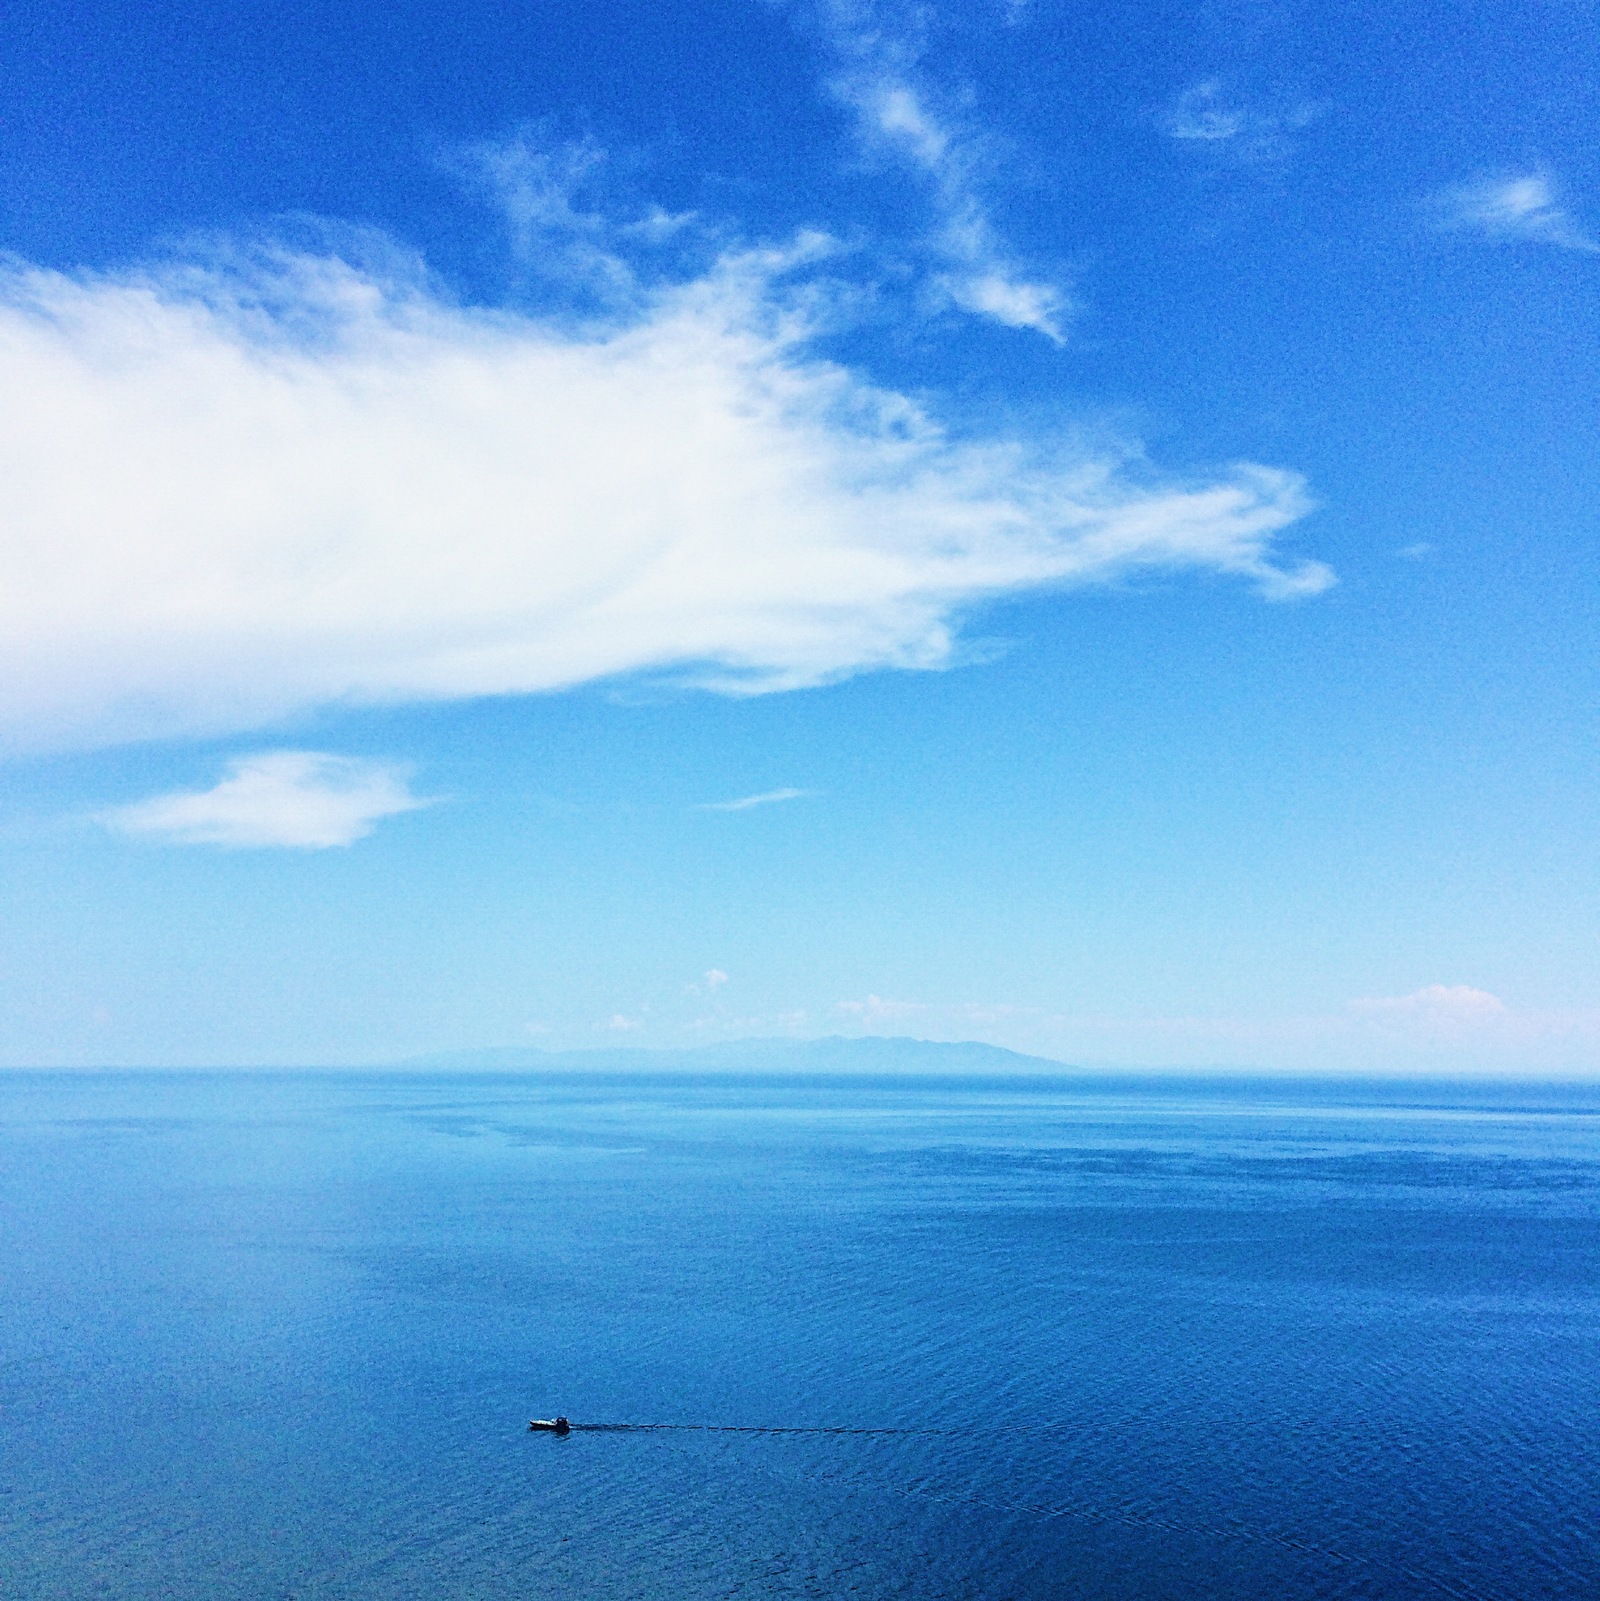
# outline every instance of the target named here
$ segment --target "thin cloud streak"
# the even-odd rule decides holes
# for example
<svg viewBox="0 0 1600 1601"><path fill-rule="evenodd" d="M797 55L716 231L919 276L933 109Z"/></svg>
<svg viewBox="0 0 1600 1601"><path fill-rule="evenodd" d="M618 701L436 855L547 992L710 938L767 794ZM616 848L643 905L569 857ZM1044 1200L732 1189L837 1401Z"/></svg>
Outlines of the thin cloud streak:
<svg viewBox="0 0 1600 1601"><path fill-rule="evenodd" d="M698 805L695 810L717 812L741 812L765 805L783 802L808 796L814 792L796 788L782 788L730 800Z"/></svg>

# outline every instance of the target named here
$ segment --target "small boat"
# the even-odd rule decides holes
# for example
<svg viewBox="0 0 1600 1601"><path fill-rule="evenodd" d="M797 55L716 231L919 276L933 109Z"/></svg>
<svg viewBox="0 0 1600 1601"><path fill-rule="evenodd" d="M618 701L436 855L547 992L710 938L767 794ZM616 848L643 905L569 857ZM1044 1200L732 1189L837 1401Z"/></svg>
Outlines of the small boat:
<svg viewBox="0 0 1600 1601"><path fill-rule="evenodd" d="M534 1419L530 1421L529 1427L530 1431L541 1431L552 1432L559 1435L564 1435L570 1432L571 1425L565 1416L559 1416L553 1419Z"/></svg>

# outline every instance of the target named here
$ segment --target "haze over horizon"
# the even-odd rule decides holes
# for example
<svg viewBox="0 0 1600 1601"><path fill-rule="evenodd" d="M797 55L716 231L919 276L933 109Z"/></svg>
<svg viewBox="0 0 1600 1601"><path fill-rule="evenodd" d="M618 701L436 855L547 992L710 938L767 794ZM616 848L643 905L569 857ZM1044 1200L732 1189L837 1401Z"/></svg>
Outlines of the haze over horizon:
<svg viewBox="0 0 1600 1601"><path fill-rule="evenodd" d="M359 1064L497 1047L683 1049L738 1039L913 1036L1102 1067L1600 1077L1596 353L1600 348L1600 21L1581 3L1319 8L1294 0L1084 8L1042 0L701 0L677 9L535 0L466 11L418 0L364 16L321 0L239 8L22 0L0 54L0 882L0 1062L10 1066Z"/></svg>

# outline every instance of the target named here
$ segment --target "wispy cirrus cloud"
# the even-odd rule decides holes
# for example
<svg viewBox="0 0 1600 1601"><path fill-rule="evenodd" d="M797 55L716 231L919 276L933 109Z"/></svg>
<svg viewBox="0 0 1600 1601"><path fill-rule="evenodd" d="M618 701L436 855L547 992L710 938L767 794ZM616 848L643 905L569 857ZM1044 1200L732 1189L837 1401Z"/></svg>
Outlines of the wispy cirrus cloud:
<svg viewBox="0 0 1600 1601"><path fill-rule="evenodd" d="M1475 232L1496 240L1528 240L1588 253L1600 253L1600 242L1585 231L1571 213L1561 204L1554 181L1546 174L1537 171L1483 178L1449 188L1434 197L1431 206L1443 227Z"/></svg>
<svg viewBox="0 0 1600 1601"><path fill-rule="evenodd" d="M958 308L1009 327L1036 332L1058 344L1063 342L1072 302L1061 287L1029 274L1015 263L977 189L975 149L932 114L922 89L901 72L877 64L839 79L837 92L858 111L866 137L909 162L927 178L935 201L937 220L928 241L942 262L933 285Z"/></svg>
<svg viewBox="0 0 1600 1601"><path fill-rule="evenodd" d="M379 820L430 804L411 793L404 770L390 764L309 751L281 750L237 758L229 763L225 777L209 790L173 792L106 812L101 820L116 831L179 844L204 844L240 848L279 847L313 849L347 846L368 835Z"/></svg>
<svg viewBox="0 0 1600 1601"><path fill-rule="evenodd" d="M704 803L694 808L702 811L725 812L739 812L770 804L783 802L808 796L812 791L795 788L780 788L719 802Z"/></svg>
<svg viewBox="0 0 1600 1601"><path fill-rule="evenodd" d="M618 205L614 167L608 152L592 140L553 141L539 125L527 125L504 139L474 143L451 151L443 165L486 196L508 226L514 266L522 287L554 308L605 316L640 311L647 292L644 281L669 269L674 245L686 244L703 258L709 231L693 213L669 213L656 204ZM652 270L641 276L642 261Z"/></svg>
<svg viewBox="0 0 1600 1601"><path fill-rule="evenodd" d="M1311 594L1333 581L1322 564L1281 558L1276 539L1310 504L1294 473L1246 464L1180 483L1126 465L1138 455L1078 455L1041 436L954 439L922 404L812 354L828 241L808 235L785 247L730 250L688 277L631 281L627 306L581 320L459 305L401 259L256 241L108 275L0 265L0 748L68 748L250 729L330 703L402 702L555 690L624 674L655 673L731 694L783 690L879 668L934 668L951 661L962 613L981 602L1049 587L1107 583L1150 569L1234 574L1271 598ZM593 247L622 260L621 225Z"/></svg>
<svg viewBox="0 0 1600 1601"><path fill-rule="evenodd" d="M1171 137L1178 140L1217 143L1236 139L1246 128L1246 118L1242 109L1226 102L1219 82L1205 81L1192 87L1179 96L1161 118L1162 129Z"/></svg>
<svg viewBox="0 0 1600 1601"><path fill-rule="evenodd" d="M1220 79L1207 79L1187 88L1156 115L1156 125L1171 139L1241 164L1280 164L1293 152L1294 134L1317 120L1325 108L1313 103L1263 106L1228 89Z"/></svg>
<svg viewBox="0 0 1600 1601"><path fill-rule="evenodd" d="M817 18L841 65L831 84L835 96L856 114L860 134L869 149L899 161L923 181L934 218L922 242L936 262L930 286L938 297L970 314L1062 343L1073 303L1065 289L1020 265L996 224L982 190L993 169L984 140L954 116L935 110L936 95L919 69L921 13L917 9L873 0L821 0L801 7ZM1009 18L1020 21L1020 7Z"/></svg>

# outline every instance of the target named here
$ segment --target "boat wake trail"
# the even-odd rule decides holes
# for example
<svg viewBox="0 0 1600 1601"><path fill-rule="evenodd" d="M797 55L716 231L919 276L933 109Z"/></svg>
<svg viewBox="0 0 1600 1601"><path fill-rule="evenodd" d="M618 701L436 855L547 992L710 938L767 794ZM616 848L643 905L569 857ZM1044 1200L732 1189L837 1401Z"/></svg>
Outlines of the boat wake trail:
<svg viewBox="0 0 1600 1601"><path fill-rule="evenodd" d="M912 1498L1007 1512L1045 1520L1063 1519L1270 1546L1357 1569L1386 1571L1457 1601L1489 1601L1479 1593L1407 1564L1357 1555L1258 1527L1190 1522L1125 1508L1077 1500L1040 1504L985 1495L942 1493L928 1485L893 1487L879 1487ZM653 1422L569 1423L569 1433L685 1433L754 1436L846 1436L951 1437L981 1435L1067 1434L1084 1432L1073 1424L974 1424L940 1427L892 1427L813 1425L729 1425ZM831 1483L846 1484L845 1480L826 1472L820 1475Z"/></svg>
<svg viewBox="0 0 1600 1601"><path fill-rule="evenodd" d="M950 1436L979 1432L971 1426L960 1428L894 1428L890 1427L719 1425L680 1423L571 1423L569 1432L686 1432L761 1435L845 1435Z"/></svg>

